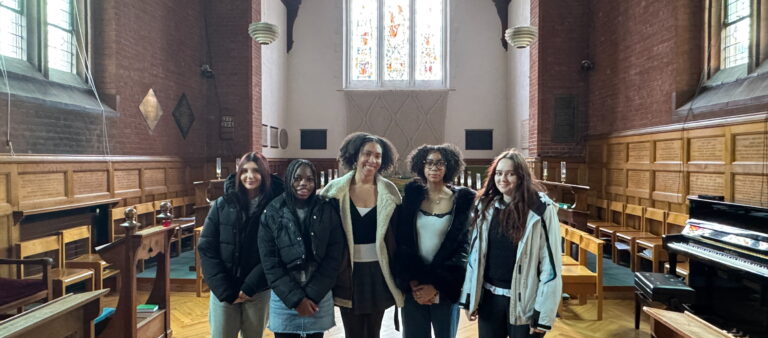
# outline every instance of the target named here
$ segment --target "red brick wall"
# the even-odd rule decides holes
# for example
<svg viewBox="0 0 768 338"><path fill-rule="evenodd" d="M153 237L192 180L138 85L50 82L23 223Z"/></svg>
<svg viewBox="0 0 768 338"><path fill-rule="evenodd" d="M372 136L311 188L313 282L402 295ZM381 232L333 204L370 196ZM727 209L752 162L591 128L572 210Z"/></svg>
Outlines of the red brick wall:
<svg viewBox="0 0 768 338"><path fill-rule="evenodd" d="M108 115L107 120L110 149L112 155L171 155L191 158L196 157L234 156L260 147L260 67L259 48L247 34L248 23L258 20L260 13L260 0L240 1L205 1L176 2L143 0L129 1L105 0L92 2L91 52L93 63L93 75L102 100L117 112ZM13 97L11 128L15 151L25 153L77 154L102 154L102 115L97 111ZM182 94L186 94L196 119L185 140L172 117L172 112ZM138 107L150 88L154 90L164 114L151 132ZM220 112L235 117L235 140L219 141ZM216 76L215 81L200 76L200 66L205 63L211 64ZM0 112L0 120L5 120L6 114L4 108ZM0 105L5 106L5 96L0 94ZM208 23L207 36L205 24L206 19Z"/></svg>

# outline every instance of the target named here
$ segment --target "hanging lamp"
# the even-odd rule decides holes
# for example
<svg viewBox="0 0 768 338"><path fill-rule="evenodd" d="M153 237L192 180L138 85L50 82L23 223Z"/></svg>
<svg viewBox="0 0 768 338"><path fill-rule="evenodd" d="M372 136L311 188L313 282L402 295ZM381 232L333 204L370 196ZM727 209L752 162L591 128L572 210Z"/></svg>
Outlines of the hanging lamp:
<svg viewBox="0 0 768 338"><path fill-rule="evenodd" d="M507 29L505 33L505 38L507 42L511 44L515 47L519 49L529 47L532 42L537 38L538 34L538 28L534 26L525 25L521 26L517 26L513 28Z"/></svg>
<svg viewBox="0 0 768 338"><path fill-rule="evenodd" d="M251 37L257 42L262 45L267 45L277 40L279 33L279 28L277 25L267 22L262 21L260 22L254 22L249 25L248 32Z"/></svg>

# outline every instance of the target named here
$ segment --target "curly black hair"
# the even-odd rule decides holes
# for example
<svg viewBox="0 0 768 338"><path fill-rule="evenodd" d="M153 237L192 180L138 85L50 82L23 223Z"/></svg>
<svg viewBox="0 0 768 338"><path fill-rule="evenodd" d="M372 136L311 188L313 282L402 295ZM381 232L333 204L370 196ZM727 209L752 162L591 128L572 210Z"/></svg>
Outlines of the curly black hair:
<svg viewBox="0 0 768 338"><path fill-rule="evenodd" d="M433 152L439 152L444 162L446 162L445 173L443 177L443 182L450 183L464 170L465 165L461 151L454 145L449 143L445 143L440 145L423 145L413 150L408 156L408 160L410 171L417 175L425 183L427 180L424 174L425 162L429 154Z"/></svg>
<svg viewBox="0 0 768 338"><path fill-rule="evenodd" d="M341 163L347 170L351 170L355 169L355 164L359 156L360 151L366 143L373 142L379 144L382 149L381 165L377 173L385 173L392 169L395 165L398 157L398 153L396 149L389 140L383 137L363 132L357 132L349 135L345 138L339 150L339 159Z"/></svg>

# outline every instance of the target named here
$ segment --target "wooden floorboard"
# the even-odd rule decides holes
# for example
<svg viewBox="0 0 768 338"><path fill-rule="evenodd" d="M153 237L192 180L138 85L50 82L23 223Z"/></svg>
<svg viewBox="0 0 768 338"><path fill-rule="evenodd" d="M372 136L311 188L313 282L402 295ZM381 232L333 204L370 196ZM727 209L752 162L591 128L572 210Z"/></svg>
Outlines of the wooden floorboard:
<svg viewBox="0 0 768 338"><path fill-rule="evenodd" d="M641 317L641 330L637 331L633 328L634 304L632 299L610 299L604 301L604 316L602 321L596 321L596 301L588 301L586 305L579 305L574 301L563 306L561 310L561 316L556 322L553 329L546 337L588 338L595 337L649 337L648 320L646 316ZM196 297L194 292L171 292L171 299L172 308L171 315L174 337L210 337L207 314L208 310L208 296ZM477 327L475 322L468 322L462 311L457 338L477 338ZM394 311L391 309L386 313L381 337L386 338L402 337L399 333L394 330L393 317ZM343 329L338 311L336 311L336 326L324 335L333 338L344 337ZM105 298L105 306L116 306L117 299L114 294ZM139 301L143 301L148 296L148 292L139 292ZM268 331L263 337L274 337Z"/></svg>

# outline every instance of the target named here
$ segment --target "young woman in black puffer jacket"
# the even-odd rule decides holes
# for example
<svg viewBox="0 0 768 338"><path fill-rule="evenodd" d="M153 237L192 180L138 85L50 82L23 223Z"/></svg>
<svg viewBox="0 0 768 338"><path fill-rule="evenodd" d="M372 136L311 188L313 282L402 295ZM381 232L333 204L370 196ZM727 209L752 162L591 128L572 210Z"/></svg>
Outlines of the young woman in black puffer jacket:
<svg viewBox="0 0 768 338"><path fill-rule="evenodd" d="M270 292L259 255L257 242L261 214L268 203L283 191L282 181L277 177L270 174L268 163L263 155L253 152L244 155L238 163L236 174L229 175L224 185L224 195L212 203L198 246L204 278L211 291L209 310L209 321L212 337L236 338L239 332L244 338L261 337L266 324Z"/></svg>
<svg viewBox="0 0 768 338"><path fill-rule="evenodd" d="M468 248L468 220L475 193L471 189L449 185L465 166L460 152L454 145L424 145L413 151L409 157L410 168L419 178L406 185L398 222L395 278L399 287L406 296L403 311L403 338L431 337L432 329L438 338L453 338L456 334L459 317L458 303L466 267Z"/></svg>
<svg viewBox="0 0 768 338"><path fill-rule="evenodd" d="M287 190L268 205L262 217L259 235L259 248L263 267L273 293L270 302L269 329L274 332L276 338L303 337L316 338L335 325L333 298L331 292L341 267L345 246L345 240L340 220L338 203L334 198L316 196L317 172L313 164L307 160L299 159L289 163L285 178Z"/></svg>

